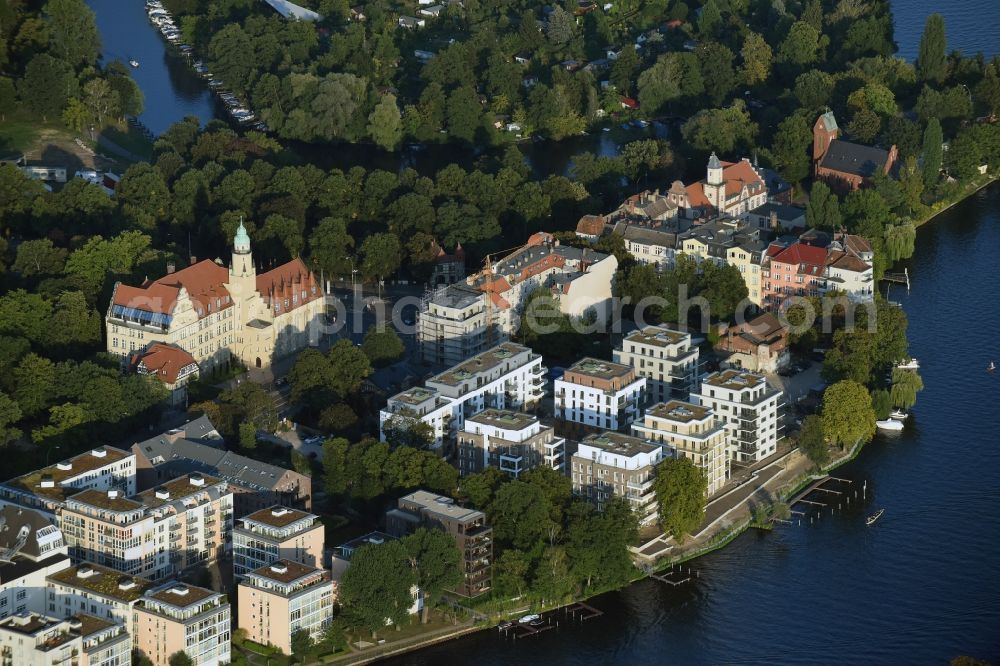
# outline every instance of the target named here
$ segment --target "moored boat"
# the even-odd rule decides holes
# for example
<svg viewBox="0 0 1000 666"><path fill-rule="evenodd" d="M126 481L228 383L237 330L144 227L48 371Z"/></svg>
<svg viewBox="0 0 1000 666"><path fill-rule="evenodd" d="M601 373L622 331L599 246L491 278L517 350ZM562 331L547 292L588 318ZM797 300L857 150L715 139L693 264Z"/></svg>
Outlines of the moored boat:
<svg viewBox="0 0 1000 666"><path fill-rule="evenodd" d="M891 418L884 420L876 421L877 428L887 431L901 431L903 428L903 422Z"/></svg>
<svg viewBox="0 0 1000 666"><path fill-rule="evenodd" d="M875 513L871 515L866 518L866 525L870 526L870 525L874 524L884 513L886 509L882 508Z"/></svg>
<svg viewBox="0 0 1000 666"><path fill-rule="evenodd" d="M909 360L899 363L896 367L900 369L907 370L919 370L920 366L918 360L915 358L910 358Z"/></svg>
<svg viewBox="0 0 1000 666"><path fill-rule="evenodd" d="M894 409L890 414L890 418L898 420L904 420L908 417L908 413L899 409Z"/></svg>
<svg viewBox="0 0 1000 666"><path fill-rule="evenodd" d="M518 619L518 623L523 624L531 624L537 621L541 620L541 616L537 614L531 614L522 617Z"/></svg>

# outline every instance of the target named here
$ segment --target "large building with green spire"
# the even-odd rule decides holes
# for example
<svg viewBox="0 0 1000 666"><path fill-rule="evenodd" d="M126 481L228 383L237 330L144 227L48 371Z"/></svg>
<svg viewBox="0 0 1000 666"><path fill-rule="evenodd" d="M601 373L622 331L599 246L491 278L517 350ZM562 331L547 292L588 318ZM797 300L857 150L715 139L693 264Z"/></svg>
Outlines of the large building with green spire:
<svg viewBox="0 0 1000 666"><path fill-rule="evenodd" d="M319 342L324 304L322 285L299 257L261 274L254 264L250 237L242 221L233 238L233 255L228 268L219 261L203 260L177 271L170 264L166 275L136 287L117 282L106 317L107 350L127 360L129 365L166 378L176 378L177 374L170 364L189 364L192 359L202 371L210 370L235 359L250 368L267 368L276 360ZM155 344L159 355L153 371L143 360ZM174 355L164 353L164 345L177 351Z"/></svg>

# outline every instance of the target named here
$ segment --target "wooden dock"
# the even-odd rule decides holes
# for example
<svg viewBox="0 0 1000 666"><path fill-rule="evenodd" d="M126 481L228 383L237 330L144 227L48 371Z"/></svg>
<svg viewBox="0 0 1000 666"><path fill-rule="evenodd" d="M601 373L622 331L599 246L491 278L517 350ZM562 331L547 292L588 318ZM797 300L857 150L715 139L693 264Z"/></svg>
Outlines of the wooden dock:
<svg viewBox="0 0 1000 666"><path fill-rule="evenodd" d="M577 602L565 607L564 608L564 613L575 619L583 621L602 616L603 612L583 602Z"/></svg>
<svg viewBox="0 0 1000 666"><path fill-rule="evenodd" d="M676 569L672 568L664 572L658 573L649 573L650 577L659 581L675 587L691 581L691 580L699 575L697 571L692 572L689 566L687 569L681 568Z"/></svg>
<svg viewBox="0 0 1000 666"><path fill-rule="evenodd" d="M500 624L497 628L499 633L505 638L510 638L515 639L533 636L558 627L558 622L553 619L551 615L547 616L543 615L537 621L530 623L522 623L516 620Z"/></svg>

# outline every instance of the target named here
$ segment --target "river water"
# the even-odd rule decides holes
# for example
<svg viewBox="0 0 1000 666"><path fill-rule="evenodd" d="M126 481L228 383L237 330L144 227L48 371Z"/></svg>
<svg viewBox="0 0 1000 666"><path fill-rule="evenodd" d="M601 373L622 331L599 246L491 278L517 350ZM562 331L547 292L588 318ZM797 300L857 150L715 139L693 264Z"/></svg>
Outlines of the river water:
<svg viewBox="0 0 1000 666"><path fill-rule="evenodd" d="M694 561L701 578L676 590L656 581L644 581L591 602L606 614L579 627L567 627L513 644L488 631L400 658L396 663L557 664L654 663L710 664L745 663L939 664L959 653L1000 660L1000 526L1000 458L994 448L1000 428L1000 378L983 371L991 357L1000 361L997 254L1000 249L1000 185L993 185L919 230L915 256L910 262L912 293L896 287L890 297L901 302L909 315L911 352L921 360L925 388L903 434L890 438L878 437L855 461L835 474L868 486L868 502L809 526L781 528L769 533L748 532L722 550ZM86 0L97 12L107 59L138 58L141 66L132 72L147 96L142 121L156 133L188 114L206 121L223 111L181 57L172 55L146 19L140 0ZM950 48L1000 54L1000 2L996 0L897 0L893 4L901 56L913 59L928 10L945 14ZM584 150L613 155L620 143L635 137L617 130L562 143L525 147L538 173L564 172L572 154ZM366 165L394 169L396 158L367 150ZM886 507L886 514L873 528L864 527L863 516L877 507ZM431 155L406 154L403 162L454 157L433 149ZM345 150L346 161L363 155Z"/></svg>

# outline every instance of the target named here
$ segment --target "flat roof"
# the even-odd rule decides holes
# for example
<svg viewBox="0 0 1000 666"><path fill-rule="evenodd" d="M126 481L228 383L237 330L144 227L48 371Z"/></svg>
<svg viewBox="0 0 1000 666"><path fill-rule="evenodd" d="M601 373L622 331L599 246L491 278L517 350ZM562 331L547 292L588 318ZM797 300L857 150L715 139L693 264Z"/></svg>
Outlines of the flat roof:
<svg viewBox="0 0 1000 666"><path fill-rule="evenodd" d="M523 352L531 352L530 348L512 342L504 342L461 363L433 377L427 381L453 386L484 372L491 370L514 356Z"/></svg>
<svg viewBox="0 0 1000 666"><path fill-rule="evenodd" d="M730 369L714 373L703 381L712 386L734 390L740 390L748 388L752 388L766 382L765 376L759 374L750 372L743 370Z"/></svg>
<svg viewBox="0 0 1000 666"><path fill-rule="evenodd" d="M127 602L132 602L142 597L144 593L152 587L152 582L144 578L128 575L97 564L80 564L48 576L47 579L64 585L86 590L107 597ZM80 576L80 570L89 570L91 574L84 576Z"/></svg>
<svg viewBox="0 0 1000 666"><path fill-rule="evenodd" d="M81 454L20 476L5 483L9 487L18 488L34 494L61 501L73 493L78 489L64 487L60 484L68 480L117 462L133 455L130 451L126 451L108 446L100 446ZM53 482L53 487L47 488L40 487L43 477ZM95 452L103 452L103 456L95 455Z"/></svg>
<svg viewBox="0 0 1000 666"><path fill-rule="evenodd" d="M212 590L183 583L174 582L167 585L153 593L145 595L149 598L180 608L185 608L220 594Z"/></svg>
<svg viewBox="0 0 1000 666"><path fill-rule="evenodd" d="M241 520L247 520L267 525L278 528L287 526L293 523L310 517L315 518L315 515L304 511L276 505L276 506L260 510L243 517Z"/></svg>
<svg viewBox="0 0 1000 666"><path fill-rule="evenodd" d="M117 512L123 512L139 510L143 507L142 503L124 497L122 491L110 491L117 492L116 497L111 497L107 491L101 491L94 489L88 489L70 496L68 499L102 509Z"/></svg>
<svg viewBox="0 0 1000 666"><path fill-rule="evenodd" d="M165 482L155 487L142 492L137 495L145 506L152 508L156 508L177 500L182 499L202 491L206 488L222 482L219 478L199 473L191 473ZM202 478L205 483L197 485L190 482L192 478ZM163 498L157 497L157 492L165 491L169 493L169 497Z"/></svg>
<svg viewBox="0 0 1000 666"><path fill-rule="evenodd" d="M690 334L659 326L649 326L642 329L634 331L626 337L626 341L663 347L679 343L690 339Z"/></svg>
<svg viewBox="0 0 1000 666"><path fill-rule="evenodd" d="M288 584L315 573L321 573L325 570L284 559L282 559L270 564L262 566L252 572L251 574L281 583Z"/></svg>
<svg viewBox="0 0 1000 666"><path fill-rule="evenodd" d="M534 415L515 411L492 408L483 411L473 416L466 417L466 422L473 422L500 428L518 430L524 429L537 422L538 418Z"/></svg>
<svg viewBox="0 0 1000 666"><path fill-rule="evenodd" d="M566 372L578 374L601 379L611 379L624 376L634 371L631 366L608 361L601 360L589 357L585 357L572 365Z"/></svg>
<svg viewBox="0 0 1000 666"><path fill-rule="evenodd" d="M688 402L677 400L672 400L668 402L656 404L647 410L646 414L659 418L684 423L703 420L709 415L710 409L703 406L695 405Z"/></svg>
<svg viewBox="0 0 1000 666"><path fill-rule="evenodd" d="M416 504L431 513L439 514L458 521L464 522L484 517L485 514L478 510L464 507L457 504L453 498L421 490L415 492L400 498L400 502L405 502Z"/></svg>
<svg viewBox="0 0 1000 666"><path fill-rule="evenodd" d="M658 446L639 438L611 431L590 434L580 443L608 452L629 457L633 457L641 453L648 453L658 450Z"/></svg>
<svg viewBox="0 0 1000 666"><path fill-rule="evenodd" d="M431 389L423 387L413 387L394 395L391 399L413 405L419 405L437 396L437 393Z"/></svg>
<svg viewBox="0 0 1000 666"><path fill-rule="evenodd" d="M109 628L116 626L116 623L85 613L79 613L67 619L80 621L79 635L86 637Z"/></svg>

